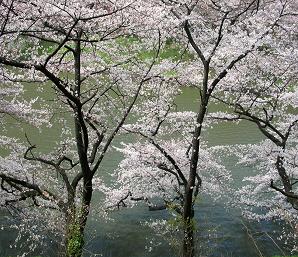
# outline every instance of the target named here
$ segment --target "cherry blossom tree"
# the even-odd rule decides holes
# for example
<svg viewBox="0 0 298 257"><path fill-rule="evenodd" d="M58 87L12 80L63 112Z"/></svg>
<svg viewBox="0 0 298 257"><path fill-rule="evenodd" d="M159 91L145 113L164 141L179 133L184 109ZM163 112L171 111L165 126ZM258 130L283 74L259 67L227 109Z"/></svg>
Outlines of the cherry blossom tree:
<svg viewBox="0 0 298 257"><path fill-rule="evenodd" d="M228 105L234 111L234 115L222 113L217 115L223 119L232 120L246 120L255 124L264 137L263 141L258 144L243 145L232 148L235 154L239 159L239 163L248 165L256 168L257 172L252 175L245 177L246 186L235 192L235 199L240 202L246 217L259 220L263 219L280 220L286 224L283 228L284 235L280 236L289 244L291 250L297 250L297 181L297 103L297 30L295 24L295 14L290 10L296 10L294 5L285 15L286 19L278 24L274 31L280 35L268 45L263 53L248 59L245 63L238 65L242 73L239 77L227 78L223 84L224 90L218 91L218 100ZM287 229L288 225L293 229Z"/></svg>
<svg viewBox="0 0 298 257"><path fill-rule="evenodd" d="M2 51L0 56L1 72L1 94L18 94L23 85L37 89L41 98L46 90L54 92L56 107L69 114L69 118L73 118L73 126L62 120L61 139L51 153L42 154L34 142L34 138L27 138L27 147L14 140L1 139L1 144L5 144L9 153L5 158L1 158L1 204L12 212L21 214L23 231L30 234L32 239L36 239L40 232L50 231L63 238L64 252L66 256L81 256L84 244L84 231L90 211L93 191L101 187L101 182L97 175L104 157L135 104L138 97L145 94L145 86L150 89L158 80L158 70L153 71L153 66L158 56L161 45L161 34L155 29L151 40L142 44L142 34L145 30L138 26L144 17L143 6L137 1L32 1L9 0L0 2L1 27L0 42ZM10 100L1 100L1 112L28 119L34 123L40 123L46 118L42 110L33 115L31 106L35 100L19 102L16 97ZM150 50L154 52L151 58L144 59L140 53ZM148 8L146 15L151 16L157 10ZM32 240L32 252L38 240Z"/></svg>
<svg viewBox="0 0 298 257"><path fill-rule="evenodd" d="M173 99L177 93L177 89L172 92L166 88L160 90L160 98L148 100L148 112L140 119L139 124L124 128L128 131L141 135L150 145L140 142L134 145L125 145L122 151L127 159L121 163L118 181L122 186L115 191L114 200L117 207L126 206L128 202L143 200L149 203L150 209L158 209L171 208L181 215L184 226L183 256L194 256L193 229L194 207L195 199L205 183L220 190L217 185L224 184L224 180L230 177L212 155L213 149L204 149L203 136L203 129L209 127L206 118L208 107L216 91L224 91L231 97L233 92L224 89L226 78L230 79L229 89L234 87L233 78L244 76L242 71L247 59L253 59L260 54L266 54L266 50L283 35L281 24L292 23L292 4L287 1L153 1L156 5L163 6L165 18L157 21L161 31L165 31L181 46L185 46L192 56L189 62L185 61L177 64L175 76L177 84L196 87L200 96L197 113L171 112L173 105L169 99ZM158 197L165 203L162 207L156 207L151 201ZM167 140L174 134L176 138L178 132L182 139L178 140ZM213 178L212 182L204 177L204 172ZM154 185L151 191L149 181Z"/></svg>
<svg viewBox="0 0 298 257"><path fill-rule="evenodd" d="M67 256L81 256L84 243L83 234L90 211L93 191L98 188L107 192L109 205L119 206L146 200L152 210L169 208L180 215L183 226L183 257L194 256L194 204L200 192L217 194L225 189L230 176L221 163L219 153L221 147L210 147L203 141L204 131L210 124L207 114L210 102L223 92L232 94L233 83L238 77L244 79L243 73L258 56L265 56L269 49L285 34L283 30L291 24L295 2L279 0L247 0L221 1L173 0L70 1L51 0L45 1L25 1L12 0L1 2L1 29L0 42L2 51L0 57L2 80L13 85L33 81L42 90L51 86L56 95L56 100L74 119L74 137L68 129L62 129L63 139L56 150L46 155L39 154L33 139L28 138L29 148L13 147L1 174L3 197L13 197L3 203L16 206L28 203L42 208L29 208L34 212L42 213L53 212L57 214L49 223L65 235L65 251ZM120 130L140 136L140 142L125 145L121 150L126 158L120 165L117 177L118 188L112 191L104 186L96 175L100 169L103 159L116 135ZM197 112L175 112L174 98L180 91L181 85L195 87L199 93ZM168 39L181 48L173 58L167 59L159 58L162 43ZM7 169L21 153L25 153L23 162L27 165ZM137 119L135 124L123 125L132 111ZM141 54L145 52L152 56L146 59ZM159 197L162 205L153 204ZM284 191L273 182L272 186ZM141 96L145 101L137 102ZM48 181L53 181L50 187Z"/></svg>
<svg viewBox="0 0 298 257"><path fill-rule="evenodd" d="M14 124L14 130L20 129L25 122L27 126L40 128L42 126L51 126L50 121L50 113L48 109L35 108L39 101L39 99L25 100L24 98L25 90L19 78L9 79L2 73L1 80L1 93L0 108L1 118L0 122L2 130L0 141L1 155L0 160L1 178L0 203L2 207L15 206L14 203L18 201L25 200L31 194L32 200L36 196L29 191L22 191L17 197L13 195L13 191L9 189L10 187L1 176L12 174L19 179L26 181L26 174L30 173L34 174L33 170L38 169L35 165L24 162L23 156L26 150L26 146L21 143L19 139L9 136L9 126L5 123L9 122ZM30 237L35 240L38 238L34 237L36 230L30 228ZM21 231L22 231L21 226L16 226L15 221L9 224ZM12 209L8 208L12 214L17 213ZM1 216L5 214L1 207ZM18 237L15 241L19 241Z"/></svg>

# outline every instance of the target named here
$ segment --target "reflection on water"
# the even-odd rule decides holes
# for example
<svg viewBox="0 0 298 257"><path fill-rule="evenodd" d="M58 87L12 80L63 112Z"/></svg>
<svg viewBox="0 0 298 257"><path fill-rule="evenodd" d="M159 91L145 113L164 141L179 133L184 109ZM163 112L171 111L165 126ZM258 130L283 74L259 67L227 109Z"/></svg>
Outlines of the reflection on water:
<svg viewBox="0 0 298 257"><path fill-rule="evenodd" d="M92 256L95 254L103 254L93 256L115 257L168 257L175 256L174 251L178 250L170 247L166 239L162 240L154 234L153 230L141 225L142 222L151 219L166 218L168 214L164 211L154 212L149 212L145 206L141 206L136 208L123 210L112 214L114 221L107 222L93 221L91 220L88 225L89 227L86 238L87 244L86 246L87 250L85 256ZM252 240L248 236L247 232L242 223L239 211L235 208L228 208L221 201L214 202L206 196L201 199L196 207L196 214L195 218L198 225L198 238L203 245L206 252L210 256L218 256L251 257L258 256ZM242 122L238 124L226 123L215 125L212 130L204 133L209 145L221 144L250 143L258 142L262 138L253 124ZM24 139L24 132L34 135L35 139L44 152L48 151L54 144L55 137L59 134L59 128L55 127L51 129L46 129L45 134L39 135L25 126L23 131L14 130L13 132L6 132ZM196 92L192 89L184 89L183 95L179 96L177 100L177 108L180 110L196 110L197 106L196 100ZM15 235L14 231L6 231L0 230L0 257L12 256L16 256L17 252L8 246L12 243ZM107 155L100 173L107 181L110 180L109 172L117 166L121 157L118 152L112 151ZM241 186L241 179L252 170L247 168L236 166L234 159L230 157L225 159L227 167L231 169L234 177L235 187ZM269 238L265 236L259 236L257 242L258 246L265 257L280 253ZM251 223L247 226L254 231L265 231L269 232L273 230L275 225L268 222ZM55 256L55 249L51 249L43 256ZM224 108L221 106L212 106L211 110ZM0 225L6 222L2 214L0 221ZM95 197L94 202L100 202L100 197ZM14 126L12 121L7 126ZM118 138L116 143L122 139ZM97 232L94 233L95 228Z"/></svg>

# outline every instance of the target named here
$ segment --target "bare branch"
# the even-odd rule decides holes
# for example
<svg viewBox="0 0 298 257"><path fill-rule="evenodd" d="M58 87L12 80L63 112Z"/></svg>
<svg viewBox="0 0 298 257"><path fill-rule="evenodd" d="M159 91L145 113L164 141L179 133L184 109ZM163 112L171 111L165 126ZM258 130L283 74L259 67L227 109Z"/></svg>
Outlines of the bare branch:
<svg viewBox="0 0 298 257"><path fill-rule="evenodd" d="M155 57L152 62L147 71L143 77L132 100L130 104L126 110L122 118L114 130L111 134L103 148L102 152L92 170L93 175L97 170L100 164L103 159L105 154L116 135L120 129L123 125L132 109L134 105L135 104L140 92L143 85L143 84L151 79L151 77L148 77L160 53L161 45L161 34L159 30L158 32L159 36L158 47Z"/></svg>
<svg viewBox="0 0 298 257"><path fill-rule="evenodd" d="M29 69L34 68L44 74L49 80L53 82L56 87L62 92L64 96L77 105L80 106L81 104L78 98L69 92L66 88L67 88L67 84L57 77L45 67L41 65L26 63L14 60L8 60L5 58L0 56L0 63L6 65L13 67L24 69Z"/></svg>
<svg viewBox="0 0 298 257"><path fill-rule="evenodd" d="M6 16L1 27L0 37L4 34L5 28L9 19L9 16L13 9L13 5L15 0L12 0L9 7L8 8L8 12L7 10Z"/></svg>
<svg viewBox="0 0 298 257"><path fill-rule="evenodd" d="M243 59L250 53L253 51L254 45L251 49L246 51L238 56L238 57L231 61L229 65L213 80L208 90L208 94L211 95L217 84L227 75L228 71L232 69L235 65L237 63Z"/></svg>
<svg viewBox="0 0 298 257"><path fill-rule="evenodd" d="M291 192L286 192L283 190L275 186L273 180L271 180L270 185L271 188L279 192L285 196L289 198L296 199L298 199L298 195L295 194Z"/></svg>
<svg viewBox="0 0 298 257"><path fill-rule="evenodd" d="M77 24L78 22L78 20L76 20L69 30L67 34L63 40L58 46L46 59L44 64L45 68L46 66L51 59L53 57L57 54L62 47L64 47L65 44L68 40L71 33Z"/></svg>
<svg viewBox="0 0 298 257"><path fill-rule="evenodd" d="M206 66L207 62L201 50L196 43L193 38L191 33L190 28L189 22L187 19L184 23L184 29L187 35L189 41L195 51L198 55L204 66Z"/></svg>
<svg viewBox="0 0 298 257"><path fill-rule="evenodd" d="M181 182L179 177L177 173L176 173L172 170L168 168L165 164L161 163L157 165L158 168L171 174L175 176L177 180L179 186L180 185L186 185L182 182Z"/></svg>
<svg viewBox="0 0 298 257"><path fill-rule="evenodd" d="M139 131L136 132L136 131L127 130L128 132L140 134L141 136L145 138L160 151L165 158L171 163L177 172L177 173L182 181L182 183L185 187L187 185L187 181L183 173L178 165L172 156L161 146L151 137L150 137Z"/></svg>
<svg viewBox="0 0 298 257"><path fill-rule="evenodd" d="M58 205L60 207L64 207L64 204L62 200L61 200L54 194L48 190L46 189L41 189L37 184L33 184L29 182L22 180L14 178L15 177L7 176L6 174L0 173L0 178L4 179L3 180L11 182L23 187L36 191L39 195L43 197L44 199L52 201L54 200Z"/></svg>
<svg viewBox="0 0 298 257"><path fill-rule="evenodd" d="M229 13L230 12L226 12L223 17L221 21L220 28L219 26L218 36L215 44L211 52L209 57L208 58L207 62L210 63L210 62L216 51L216 50L218 47L220 43L223 36L222 34L224 23L226 20Z"/></svg>

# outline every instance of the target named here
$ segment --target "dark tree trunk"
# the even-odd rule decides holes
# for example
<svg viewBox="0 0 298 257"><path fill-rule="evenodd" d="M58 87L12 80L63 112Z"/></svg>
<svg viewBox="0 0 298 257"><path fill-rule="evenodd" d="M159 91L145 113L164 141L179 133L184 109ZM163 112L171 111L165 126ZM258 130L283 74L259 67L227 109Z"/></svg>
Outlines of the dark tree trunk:
<svg viewBox="0 0 298 257"><path fill-rule="evenodd" d="M80 41L82 33L83 32L79 31L74 53L75 85L74 89L75 95L79 100L75 107L75 133L77 149L83 181L82 203L81 204L80 210L71 212L72 214L71 218L67 220L66 250L66 257L81 257L82 255L84 244L84 233L89 213L90 205L92 197L92 176L90 168L88 161L87 150L88 152L89 142L88 133L83 114L82 109L82 104L80 100L81 96L81 43Z"/></svg>
<svg viewBox="0 0 298 257"><path fill-rule="evenodd" d="M293 194L292 189L293 191L293 188L289 175L288 175L284 166L284 162L283 157L279 155L275 164L280 177L282 181L284 191L287 195L291 195ZM287 200L296 210L298 207L298 202L297 197L293 197L287 196Z"/></svg>
<svg viewBox="0 0 298 257"><path fill-rule="evenodd" d="M184 229L183 248L183 257L193 257L194 255L194 250L195 246L194 241L194 230L193 219L194 213L193 209L191 209L191 213L189 213L186 215L184 215Z"/></svg>
<svg viewBox="0 0 298 257"><path fill-rule="evenodd" d="M82 257L83 248L85 243L84 238L84 233L89 213L90 206L92 197L92 179L84 179L83 184L84 182L84 189L83 194L82 205L81 209L79 213L79 217L76 216L76 213L74 213L67 218L66 236L65 240L66 250L66 257Z"/></svg>
<svg viewBox="0 0 298 257"><path fill-rule="evenodd" d="M83 181L84 185L83 190L82 203L82 207L80 219L80 227L83 234L86 224L90 209L90 205L91 203L93 190L92 185L92 177L85 177Z"/></svg>
<svg viewBox="0 0 298 257"><path fill-rule="evenodd" d="M275 164L280 177L282 181L283 186L286 193L290 193L292 191L292 187L288 174L287 174L283 164L283 157L279 156L278 156Z"/></svg>
<svg viewBox="0 0 298 257"><path fill-rule="evenodd" d="M197 122L194 133L192 141L192 152L190 162L190 168L188 182L186 186L184 198L183 218L184 226L183 254L183 257L193 257L195 252L194 237L194 220L193 222L194 212L193 206L194 198L194 187L201 187L201 180L198 175L197 170L199 155L201 139L202 125L206 114L209 97L207 93L207 83L208 79L209 67L205 65L205 75L203 83L203 91L201 95L201 102L199 111L197 117L196 122ZM197 184L196 183L196 178L198 178Z"/></svg>
<svg viewBox="0 0 298 257"><path fill-rule="evenodd" d="M71 208L67 211L65 219L66 224L65 231L65 240L64 238L65 244L65 248L64 253L66 253L62 256L71 257L81 257L84 244L84 236L80 229L76 214L76 210L75 208Z"/></svg>
<svg viewBox="0 0 298 257"><path fill-rule="evenodd" d="M81 257L82 255L84 244L85 244L84 239L84 233L89 213L92 196L92 178L84 178L83 181L82 204L80 210L78 211L74 208L69 209L66 215L66 223L65 246L65 257Z"/></svg>

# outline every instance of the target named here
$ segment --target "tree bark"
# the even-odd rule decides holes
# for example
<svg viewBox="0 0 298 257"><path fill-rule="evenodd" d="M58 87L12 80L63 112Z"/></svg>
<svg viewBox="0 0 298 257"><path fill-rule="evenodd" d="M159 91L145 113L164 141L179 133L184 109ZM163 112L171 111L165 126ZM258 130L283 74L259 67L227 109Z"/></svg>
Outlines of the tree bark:
<svg viewBox="0 0 298 257"><path fill-rule="evenodd" d="M190 162L190 168L189 173L188 182L185 189L184 202L183 215L184 229L183 252L183 257L194 257L194 229L193 216L194 218L193 199L194 195L193 194L195 186L196 179L198 175L197 170L200 148L202 128L203 123L207 110L209 100L208 87L209 65L208 63L205 63L204 68L204 76L202 89L201 96L201 101L196 121L196 125L192 141L192 152ZM198 179L197 183L201 186L201 179Z"/></svg>
<svg viewBox="0 0 298 257"><path fill-rule="evenodd" d="M82 207L80 216L79 221L80 219L80 228L82 233L84 233L84 231L89 213L90 212L90 208L92 197L93 192L92 183L92 177L86 176L88 177L84 177L83 181L84 187L83 185Z"/></svg>
<svg viewBox="0 0 298 257"><path fill-rule="evenodd" d="M79 158L80 165L83 181L82 202L79 210L75 210L76 206L71 213L71 217L67 217L66 244L66 257L81 257L82 255L84 244L84 233L89 213L93 190L92 185L92 173L88 161L87 150L88 152L89 141L87 128L84 120L84 116L82 111L81 94L81 43L80 41L82 33L83 32L79 31L74 53L74 57L75 83L74 91L79 101L76 105L75 110L76 115L74 120L77 151ZM76 189L74 187L74 192Z"/></svg>
<svg viewBox="0 0 298 257"><path fill-rule="evenodd" d="M284 191L287 195L289 195L293 194L292 189L293 191L293 186L284 166L284 162L283 157L279 155L275 164L276 167L282 182ZM298 207L298 203L297 199L293 197L287 196L287 200L296 210Z"/></svg>
<svg viewBox="0 0 298 257"><path fill-rule="evenodd" d="M84 243L84 233L81 231L80 226L75 217L73 215L69 218L67 218L66 224L65 245L65 256L68 257L81 257L82 255Z"/></svg>
<svg viewBox="0 0 298 257"><path fill-rule="evenodd" d="M275 164L280 177L282 181L283 186L286 193L290 193L292 190L292 186L288 175L287 174L283 164L283 157L279 155Z"/></svg>

